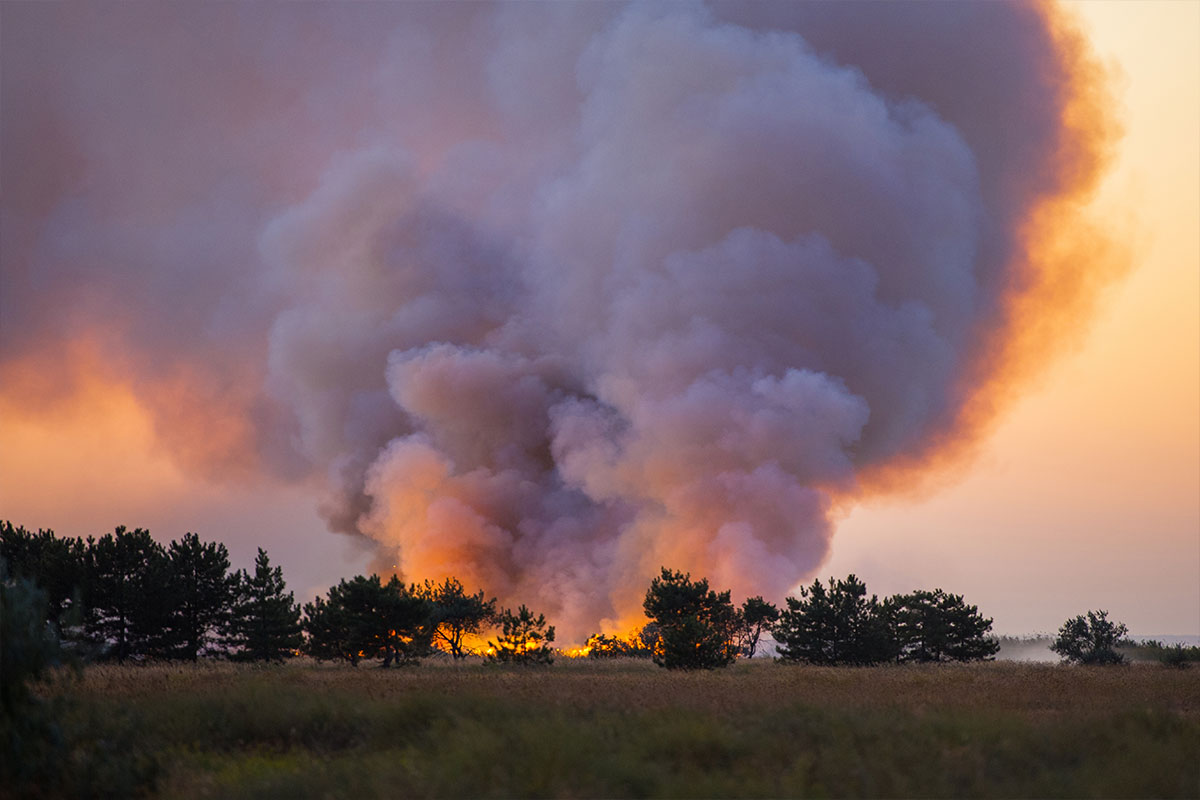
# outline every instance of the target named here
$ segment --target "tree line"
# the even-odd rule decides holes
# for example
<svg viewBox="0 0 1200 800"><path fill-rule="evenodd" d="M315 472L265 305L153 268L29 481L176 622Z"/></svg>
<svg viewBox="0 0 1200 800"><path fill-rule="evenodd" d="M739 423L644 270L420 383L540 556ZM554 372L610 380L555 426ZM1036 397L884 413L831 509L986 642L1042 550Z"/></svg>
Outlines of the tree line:
<svg viewBox="0 0 1200 800"><path fill-rule="evenodd" d="M123 661L133 658L192 660L214 653L245 660L278 660L302 645L299 612L278 567L272 567L267 553L259 548L253 571L230 571L229 556L224 544L202 541L194 532L163 546L144 529L116 528L113 533L87 539L59 537L47 530L32 532L8 522L0 523L0 554L11 576L30 580L43 592L46 614L66 645L91 657Z"/></svg>
<svg viewBox="0 0 1200 800"><path fill-rule="evenodd" d="M960 595L921 590L884 599L867 595L865 584L852 574L843 580L818 581L801 589L800 597L787 597L782 610L758 597L748 599L740 608L733 606L729 591L717 592L709 588L707 579L692 580L689 574L664 568L648 589L643 608L660 632L652 656L657 664L672 669L714 668L730 664L739 656L754 657L761 634L769 632L779 645L777 656L781 661L828 665L868 665L892 662L930 662L986 660L994 657L999 648L998 640L990 635L992 620L980 615L976 606L966 604Z"/></svg>
<svg viewBox="0 0 1200 800"><path fill-rule="evenodd" d="M92 658L197 660L201 655L274 662L302 653L323 660L340 660L355 665L377 659L384 666L411 664L439 651L457 660L474 654L499 663L550 664L554 657L555 627L525 606L504 610L482 590L468 591L456 578L408 584L395 577L356 576L331 587L326 595L300 607L287 587L281 571L260 547L252 572L231 569L226 547L189 533L163 547L144 529L119 528L99 538L61 538L46 530L32 532L6 521L0 524L0 557L12 577L32 580L44 595L45 613L62 642ZM778 661L830 665L989 660L999 651L999 642L991 633L992 621L958 595L926 589L879 599L855 576L811 583L779 607L756 596L735 607L729 591L713 591L707 580L664 567L648 586L642 607L649 622L630 636L593 634L584 646L560 652L592 658L641 657L669 669L713 669L756 655L765 636L776 641ZM1066 660L1081 663L1119 663L1125 628L1099 611L1066 622L1051 648Z"/></svg>
<svg viewBox="0 0 1200 800"><path fill-rule="evenodd" d="M117 528L113 533L87 539L59 537L49 530L30 531L5 521L0 524L0 559L12 579L25 579L37 585L45 616L66 646L92 659L124 661L132 659L196 660L202 656L219 656L242 660L277 661L302 653L321 659L343 660L355 665L364 660L379 659L385 665L411 663L438 650L458 659L477 653L497 662L550 663L555 632L542 615L525 608L498 610L496 598L486 599L482 591L468 593L457 579L407 584L394 577L386 582L376 575L343 580L302 608L287 589L281 570L260 547L253 571L230 571L229 553L223 543L205 542L191 532L163 547L144 529ZM481 649L468 646L468 638L495 629L496 635Z"/></svg>

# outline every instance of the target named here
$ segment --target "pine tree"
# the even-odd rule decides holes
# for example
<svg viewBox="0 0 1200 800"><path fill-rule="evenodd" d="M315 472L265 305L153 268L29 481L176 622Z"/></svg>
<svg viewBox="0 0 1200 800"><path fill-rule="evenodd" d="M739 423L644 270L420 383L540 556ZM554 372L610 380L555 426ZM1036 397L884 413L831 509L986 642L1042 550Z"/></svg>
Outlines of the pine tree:
<svg viewBox="0 0 1200 800"><path fill-rule="evenodd" d="M738 614L730 599L730 591L718 593L709 589L707 578L692 582L689 575L663 567L660 576L653 580L642 605L647 616L658 625L659 633L653 656L655 663L669 669L709 669L726 666L735 660L738 649L735 639L738 627Z"/></svg>
<svg viewBox="0 0 1200 800"><path fill-rule="evenodd" d="M168 626L169 636L167 649L170 654L180 658L195 661L206 645L226 624L232 603L235 577L230 575L228 553L223 543L202 543L196 534L188 532L180 541L172 541L167 552L169 573L173 599Z"/></svg>
<svg viewBox="0 0 1200 800"><path fill-rule="evenodd" d="M304 604L302 626L305 636L302 649L307 654L318 660L347 660L354 666L366 653L360 654L360 650L351 646L347 611L335 596L335 587L331 587L327 599L318 596L310 603Z"/></svg>
<svg viewBox="0 0 1200 800"><path fill-rule="evenodd" d="M234 657L243 660L268 661L281 661L293 655L302 644L300 617L300 610L291 592L285 592L286 587L280 567L271 567L267 553L259 547L256 557L254 575L250 577L243 569L235 573L235 600L228 626L227 643L231 646Z"/></svg>
<svg viewBox="0 0 1200 800"><path fill-rule="evenodd" d="M105 650L108 657L124 660L133 656L163 655L172 636L169 626L173 601L166 552L144 529L128 530L122 526L97 540L89 538L87 542L85 591L88 607L87 628L91 637Z"/></svg>
<svg viewBox="0 0 1200 800"><path fill-rule="evenodd" d="M343 581L329 590L327 599L318 598L304 607L307 652L317 659L345 659L355 666L363 659L383 658L385 667L396 661L404 663L413 661L428 653L432 632L432 605L414 593L394 576L384 585L378 575L360 576Z"/></svg>
<svg viewBox="0 0 1200 800"><path fill-rule="evenodd" d="M466 634L479 634L496 616L496 598L487 600L482 590L470 595L466 594L461 582L454 578L447 578L440 585L428 581L416 592L433 604L433 639L457 660L468 655L463 645Z"/></svg>
<svg viewBox="0 0 1200 800"><path fill-rule="evenodd" d="M760 595L747 599L738 611L737 642L739 653L750 659L754 656L763 632L767 631L778 621L780 613L776 606L766 601Z"/></svg>
<svg viewBox="0 0 1200 800"><path fill-rule="evenodd" d="M809 587L801 587L801 598L786 597L787 606L774 629L774 636L781 646L779 653L781 660L831 665L842 664L863 665L893 660L895 651L886 612L875 596L867 597L865 584L852 575L843 580L829 579L828 590L818 579Z"/></svg>
<svg viewBox="0 0 1200 800"><path fill-rule="evenodd" d="M506 609L497 617L502 630L495 642L489 641L488 660L494 662L527 665L549 665L554 661L550 645L555 639L555 626L547 626L544 614L535 615L523 604L516 612Z"/></svg>
<svg viewBox="0 0 1200 800"><path fill-rule="evenodd" d="M394 664L414 664L421 658L430 654L432 650L432 641L436 627L433 603L416 590L416 586L407 586L394 575L383 587L383 597L381 605L383 627L386 632L382 654L384 668Z"/></svg>
<svg viewBox="0 0 1200 800"><path fill-rule="evenodd" d="M902 661L931 662L984 660L992 657L999 651L999 642L989 635L993 620L980 616L976 606L966 604L961 595L948 594L939 588L934 591L918 590L906 595L898 595L888 599L885 604L891 622L898 658Z"/></svg>
<svg viewBox="0 0 1200 800"><path fill-rule="evenodd" d="M38 530L36 534L6 521L0 524L0 557L7 561L10 574L31 579L46 595L50 621L60 624L67 613L77 609L84 582L84 545L81 539L58 538L52 530Z"/></svg>

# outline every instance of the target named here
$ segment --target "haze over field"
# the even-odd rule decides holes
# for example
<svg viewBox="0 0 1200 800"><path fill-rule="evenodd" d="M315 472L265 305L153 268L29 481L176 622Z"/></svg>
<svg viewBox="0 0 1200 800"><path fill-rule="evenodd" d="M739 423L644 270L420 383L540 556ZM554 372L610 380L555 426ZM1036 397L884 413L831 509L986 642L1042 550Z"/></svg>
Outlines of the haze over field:
<svg viewBox="0 0 1200 800"><path fill-rule="evenodd" d="M1089 442L1109 426L1091 410L1126 396L1079 397L1011 459L1062 453L1049 501L1005 474L927 530L913 530L913 497L971 466L1004 412L1082 342L1108 287L1151 252L1122 211L1103 217L1089 203L1126 142L1139 142L1138 75L1097 55L1088 37L1122 32L1042 4L707 4L2 5L0 9L0 437L0 516L73 534L144 524L165 540L187 529L227 542L236 557L267 545L303 596L366 567L414 579L450 576L545 612L568 641L636 619L648 579L663 563L709 577L717 587L779 599L799 582L845 566L882 594L941 583L996 617L1000 631L1039 629L1108 599L1074 569L1056 517L1088 504L1109 586L1130 578L1129 541L1174 571L1164 589L1134 567L1130 593L1152 591L1144 623L1114 607L1133 629L1200 630L1200 501L1197 497L1196 298L1156 309L1179 321L1141 395L1180 380L1166 415L1143 412L1121 435L1151 441L1170 491L1110 496L1126 473L1096 479ZM1175 143L1196 129L1195 69L1171 135L1180 229L1198 235L1185 198L1196 155ZM995 586L1022 587L1042 566L1062 577L1054 588L1006 602ZM1194 248L1169 256L1182 266L1171 294L1186 296L1200 267ZM1029 510L1014 533L986 503ZM1145 358L1121 341L1113 375ZM859 503L847 548L834 531ZM1192 4L1151 10L1200 22ZM1130 512L1104 528L1106 503Z"/></svg>

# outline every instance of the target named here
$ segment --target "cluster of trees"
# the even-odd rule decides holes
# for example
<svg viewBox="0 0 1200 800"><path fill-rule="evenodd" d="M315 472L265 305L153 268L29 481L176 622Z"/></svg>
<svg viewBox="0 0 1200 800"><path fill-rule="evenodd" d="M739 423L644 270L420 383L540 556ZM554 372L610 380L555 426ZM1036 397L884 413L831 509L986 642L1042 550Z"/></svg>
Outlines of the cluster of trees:
<svg viewBox="0 0 1200 800"><path fill-rule="evenodd" d="M410 663L439 649L458 659L475 652L502 663L550 663L555 630L527 608L497 610L495 598L486 599L483 592L468 593L457 579L407 585L395 577L385 582L375 575L344 580L301 609L287 589L280 567L272 567L266 552L259 549L253 573L232 571L224 544L201 541L193 532L163 547L146 530L120 528L99 538L59 538L51 531L32 532L4 521L0 526L0 559L14 578L26 579L40 588L48 617L65 643L90 657L117 660L136 658L195 660L205 654L237 659L278 661L301 652L319 659L341 659L355 665L364 660L381 659L384 665ZM467 643L496 628L494 640L473 649Z"/></svg>
<svg viewBox="0 0 1200 800"><path fill-rule="evenodd" d="M457 660L476 653L501 663L546 664L553 662L551 645L555 637L554 626L548 626L544 615L536 615L523 605L518 610L498 609L496 598L486 599L483 591L468 593L456 578L448 578L439 583L406 584L394 576L386 582L375 575L344 580L329 590L327 596L304 606L305 653L322 660L343 660L355 665L364 660L381 659L383 666L412 663L439 650ZM499 633L482 648L473 648L468 644L493 628Z"/></svg>
<svg viewBox="0 0 1200 800"><path fill-rule="evenodd" d="M99 538L59 538L50 531L31 532L6 522L0 524L0 556L13 576L32 580L45 595L48 618L56 624L65 642L98 657L122 660L138 657L192 660L215 650L237 659L280 659L301 645L299 612L277 566L273 568L266 553L260 548L252 575L241 569L232 573L225 545L202 541L191 532L163 547L144 529L129 530L123 527Z"/></svg>
<svg viewBox="0 0 1200 800"><path fill-rule="evenodd" d="M121 660L137 657L194 660L205 654L248 660L277 661L302 652L319 659L343 660L353 665L378 658L384 666L411 663L440 650L457 660L475 654L500 663L550 664L556 629L528 608L502 609L482 591L468 592L457 579L410 584L373 575L343 580L301 609L264 550L259 549L253 572L231 571L226 547L188 534L164 547L145 530L120 528L100 538L59 538L49 531L32 532L4 521L0 526L0 559L12 577L35 584L62 641L88 656ZM664 567L648 588L642 607L650 622L629 638L597 634L569 654L593 658L642 657L669 669L718 668L755 655L765 634L774 637L780 661L830 665L987 660L996 656L1000 642L990 635L992 621L958 595L924 589L879 600L855 575L805 587L781 609L757 596L736 607L727 591L715 592L706 581ZM1127 628L1092 611L1065 622L1051 648L1066 661L1088 664L1122 663ZM1193 654L1179 647L1167 655L1184 664Z"/></svg>
<svg viewBox="0 0 1200 800"><path fill-rule="evenodd" d="M827 586L818 581L802 589L800 598L788 597L783 611L759 597L750 598L739 608L732 604L729 591L718 593L710 589L706 578L692 582L690 575L664 568L648 589L642 608L661 631L653 653L654 662L671 669L717 668L727 665L740 655L752 658L763 633L769 632L779 644L779 660L827 665L865 665L889 662L973 661L992 658L999 649L998 641L989 635L992 622L959 595L921 590L880 600L875 596L867 597L865 584L852 575L843 580L830 579Z"/></svg>

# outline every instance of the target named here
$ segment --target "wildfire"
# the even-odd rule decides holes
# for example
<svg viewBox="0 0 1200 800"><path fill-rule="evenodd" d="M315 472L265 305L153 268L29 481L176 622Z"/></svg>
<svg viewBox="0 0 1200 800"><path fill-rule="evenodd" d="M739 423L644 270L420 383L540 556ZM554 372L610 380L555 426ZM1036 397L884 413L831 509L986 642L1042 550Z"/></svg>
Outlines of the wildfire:
<svg viewBox="0 0 1200 800"><path fill-rule="evenodd" d="M564 648L558 651L564 658L592 658L630 656L644 650L647 646L641 637L642 627L636 627L625 633L609 635L599 633L591 635L583 646Z"/></svg>
<svg viewBox="0 0 1200 800"><path fill-rule="evenodd" d="M535 651L544 646L544 641L539 638L531 638L525 641L512 644L502 642L501 647L506 650L519 654ZM494 655L497 649L493 646L489 646L485 652L488 655Z"/></svg>
<svg viewBox="0 0 1200 800"><path fill-rule="evenodd" d="M590 646L586 645L581 647L564 648L559 651L562 656L569 658L588 658L593 648Z"/></svg>

